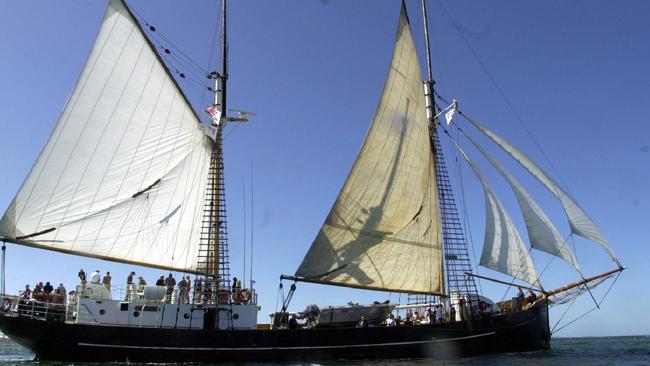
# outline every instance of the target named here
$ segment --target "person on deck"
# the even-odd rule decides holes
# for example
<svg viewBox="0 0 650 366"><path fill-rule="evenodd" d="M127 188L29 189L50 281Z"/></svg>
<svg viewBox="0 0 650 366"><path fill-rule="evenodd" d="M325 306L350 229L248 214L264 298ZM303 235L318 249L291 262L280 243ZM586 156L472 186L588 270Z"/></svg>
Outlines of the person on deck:
<svg viewBox="0 0 650 366"><path fill-rule="evenodd" d="M135 293L136 291L134 286L133 277L135 276L135 272L132 271L127 277L126 293L125 300L125 301L129 301L133 299L136 294Z"/></svg>
<svg viewBox="0 0 650 366"><path fill-rule="evenodd" d="M435 307L435 316L438 322L443 322L444 315L442 306L443 305L439 304Z"/></svg>
<svg viewBox="0 0 650 366"><path fill-rule="evenodd" d="M165 279L164 275L161 275L158 279L155 284L157 286L164 286L165 284Z"/></svg>
<svg viewBox="0 0 650 366"><path fill-rule="evenodd" d="M103 277L102 282L102 283L107 289L109 292L111 289L111 285L112 275L111 277L110 272L107 271L106 275Z"/></svg>
<svg viewBox="0 0 650 366"><path fill-rule="evenodd" d="M187 299L186 294L187 281L186 280L184 275L181 280L178 284L179 290L179 298L178 303L181 304L185 304Z"/></svg>
<svg viewBox="0 0 650 366"><path fill-rule="evenodd" d="M127 279L127 286L129 285L133 285L134 283L133 279L136 273L132 271L128 276ZM141 276L140 278L142 278Z"/></svg>
<svg viewBox="0 0 650 366"><path fill-rule="evenodd" d="M30 288L29 284L26 284L24 290L20 292L20 295L21 299L25 300L29 300L31 297L32 292Z"/></svg>
<svg viewBox="0 0 650 366"><path fill-rule="evenodd" d="M86 282L86 274L82 267L79 271L78 276L80 280L81 285L84 286L85 286Z"/></svg>
<svg viewBox="0 0 650 366"><path fill-rule="evenodd" d="M172 296L174 288L176 285L176 281L171 272L170 272L168 277L164 280L164 284L167 288L167 292L166 299L167 303L171 303L172 301Z"/></svg>
<svg viewBox="0 0 650 366"><path fill-rule="evenodd" d="M63 283L60 283L56 290L57 295L58 294L67 295L67 291Z"/></svg>
<svg viewBox="0 0 650 366"><path fill-rule="evenodd" d="M91 283L94 284L100 284L101 277L100 272L97 268L91 275Z"/></svg>
<svg viewBox="0 0 650 366"><path fill-rule="evenodd" d="M394 314L393 316L392 312L386 320L386 326L389 327L395 327L397 325L395 319Z"/></svg>
<svg viewBox="0 0 650 366"><path fill-rule="evenodd" d="M139 276L138 279L138 291L142 292L147 284L143 277L141 276Z"/></svg>
<svg viewBox="0 0 650 366"><path fill-rule="evenodd" d="M450 306L449 315L449 322L455 322L456 320L456 311L453 305Z"/></svg>
<svg viewBox="0 0 650 366"><path fill-rule="evenodd" d="M403 321L402 325L407 326L412 326L413 324L411 317L407 314L404 321Z"/></svg>
<svg viewBox="0 0 650 366"><path fill-rule="evenodd" d="M289 320L288 325L288 329L295 330L295 329L299 329L300 327L299 323L298 323L295 315L293 314L292 314Z"/></svg>
<svg viewBox="0 0 650 366"><path fill-rule="evenodd" d="M528 292L527 301L529 304L533 304L537 299L537 297L533 292L533 291L529 289Z"/></svg>
<svg viewBox="0 0 650 366"><path fill-rule="evenodd" d="M359 321L356 327L359 328L366 328L368 327L368 323L365 317L366 316L361 316Z"/></svg>
<svg viewBox="0 0 650 366"><path fill-rule="evenodd" d="M187 303L189 303L191 290L191 279L189 275L186 278L186 297Z"/></svg>
<svg viewBox="0 0 650 366"><path fill-rule="evenodd" d="M414 324L420 324L421 320L421 319L420 315L418 311L415 311L413 315L412 320Z"/></svg>
<svg viewBox="0 0 650 366"><path fill-rule="evenodd" d="M64 304L66 303L67 299L67 291L63 283L60 283L56 290L55 291L57 299L57 302Z"/></svg>
<svg viewBox="0 0 650 366"><path fill-rule="evenodd" d="M53 286L49 283L51 282L46 282L45 286L43 288L43 292L48 295L52 293L54 290Z"/></svg>

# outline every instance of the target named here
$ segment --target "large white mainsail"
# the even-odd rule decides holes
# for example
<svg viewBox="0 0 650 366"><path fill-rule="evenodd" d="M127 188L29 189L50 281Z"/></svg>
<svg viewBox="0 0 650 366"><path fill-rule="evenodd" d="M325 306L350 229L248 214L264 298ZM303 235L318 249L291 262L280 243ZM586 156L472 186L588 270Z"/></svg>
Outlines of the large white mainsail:
<svg viewBox="0 0 650 366"><path fill-rule="evenodd" d="M541 287L534 265L526 247L523 242L519 233L506 210L486 180L473 162L460 146L456 145L458 150L471 167L483 187L486 207L486 225L483 248L480 264L486 267L522 280L536 286Z"/></svg>
<svg viewBox="0 0 650 366"><path fill-rule="evenodd" d="M95 42L81 75L47 144L0 222L0 238L30 246L129 263L188 271L195 269L203 204L212 143L204 134L197 116L127 8L121 1L111 0Z"/></svg>
<svg viewBox="0 0 650 366"><path fill-rule="evenodd" d="M464 114L462 115L478 129L491 139L525 168L534 176L552 193L559 199L567 215L572 232L597 243L607 250L612 259L620 266L620 264L611 246L607 240L584 210L557 184L552 180L548 174L522 152L500 136L485 127L477 121Z"/></svg>
<svg viewBox="0 0 650 366"><path fill-rule="evenodd" d="M516 197L525 221L530 242L533 248L544 251L548 253L563 259L573 265L577 271L581 271L575 257L571 251L567 246L564 239L555 226L550 220L543 210L524 188L494 157L467 135L465 135L470 142L484 155L508 182L512 189Z"/></svg>
<svg viewBox="0 0 650 366"><path fill-rule="evenodd" d="M353 287L416 293L443 293L441 238L434 160L424 104L421 70L405 10L402 8L393 56L381 99L362 149L336 201L296 274L314 281Z"/></svg>

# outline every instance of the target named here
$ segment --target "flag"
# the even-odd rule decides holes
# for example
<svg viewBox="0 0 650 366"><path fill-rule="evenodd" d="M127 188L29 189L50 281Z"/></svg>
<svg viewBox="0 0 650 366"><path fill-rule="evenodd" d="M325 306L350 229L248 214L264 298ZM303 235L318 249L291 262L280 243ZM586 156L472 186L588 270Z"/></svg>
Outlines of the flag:
<svg viewBox="0 0 650 366"><path fill-rule="evenodd" d="M218 126L216 126L205 124L201 124L201 127L205 135L209 137L214 141L216 141L218 129Z"/></svg>
<svg viewBox="0 0 650 366"><path fill-rule="evenodd" d="M213 124L217 126L220 124L221 120L221 115L222 115L221 111L216 108L214 105L204 110L206 114L210 117L213 122Z"/></svg>
<svg viewBox="0 0 650 366"><path fill-rule="evenodd" d="M458 108L458 104L456 100L454 99L449 109L445 114L445 118L448 126L450 124L454 115Z"/></svg>

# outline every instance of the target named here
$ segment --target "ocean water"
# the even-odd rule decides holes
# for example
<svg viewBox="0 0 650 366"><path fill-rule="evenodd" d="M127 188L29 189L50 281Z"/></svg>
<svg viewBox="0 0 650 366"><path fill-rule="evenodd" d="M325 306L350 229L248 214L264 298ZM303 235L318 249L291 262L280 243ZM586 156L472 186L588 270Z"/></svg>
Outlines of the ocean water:
<svg viewBox="0 0 650 366"><path fill-rule="evenodd" d="M552 348L547 351L524 353L489 355L464 359L439 361L427 359L384 360L362 361L340 361L309 363L289 363L285 365L312 365L335 366L351 365L360 366L373 366L396 365L406 366L425 365L455 365L472 366L477 365L548 366L580 366L584 365L595 366L607 365L626 366L650 366L650 336L625 336L619 337L557 338L552 340ZM70 363L33 361L34 355L24 348L12 342L1 342L0 347L0 366L66 366ZM86 364L90 366L99 364Z"/></svg>

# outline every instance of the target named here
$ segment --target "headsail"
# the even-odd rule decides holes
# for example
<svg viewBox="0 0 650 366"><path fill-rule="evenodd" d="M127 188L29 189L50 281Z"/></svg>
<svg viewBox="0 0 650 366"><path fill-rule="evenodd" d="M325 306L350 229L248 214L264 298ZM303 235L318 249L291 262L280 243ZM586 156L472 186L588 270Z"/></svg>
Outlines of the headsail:
<svg viewBox="0 0 650 366"><path fill-rule="evenodd" d="M422 79L420 66L405 10L402 8L392 60L380 102L362 149L335 203L311 247L295 275L324 283L380 290L419 293L443 293L441 240L434 160L422 93Z"/></svg>
<svg viewBox="0 0 650 366"><path fill-rule="evenodd" d="M526 224L529 238L532 247L536 249L541 250L565 260L570 263L580 272L580 268L573 254L566 244L564 239L545 213L537 203L517 180L490 154L467 135L465 135L470 142L483 154L509 183L516 197Z"/></svg>
<svg viewBox="0 0 650 366"><path fill-rule="evenodd" d="M572 232L576 234L591 240L599 244L607 250L613 260L620 266L620 264L611 246L607 240L584 210L557 184L535 163L530 159L521 151L493 132L482 125L477 121L463 114L464 117L515 159L534 176L552 193L559 199L567 215Z"/></svg>
<svg viewBox="0 0 650 366"><path fill-rule="evenodd" d="M192 271L195 267L204 194L212 144L202 131L200 122L184 95L154 50L130 12L121 1L111 0L95 42L81 75L47 144L0 222L0 237L20 244L98 258L162 268Z"/></svg>
<svg viewBox="0 0 650 366"><path fill-rule="evenodd" d="M513 222L498 198L478 169L468 156L460 147L456 145L461 154L468 163L483 186L486 206L486 225L482 256L480 260L481 265L522 280L542 289L532 260Z"/></svg>

